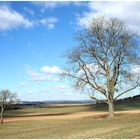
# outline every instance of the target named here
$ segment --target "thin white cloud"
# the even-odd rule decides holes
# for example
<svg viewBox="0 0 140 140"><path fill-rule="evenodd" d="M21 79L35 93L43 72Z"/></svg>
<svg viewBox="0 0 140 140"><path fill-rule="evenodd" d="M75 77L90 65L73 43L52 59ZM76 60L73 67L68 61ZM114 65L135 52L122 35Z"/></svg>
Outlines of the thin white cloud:
<svg viewBox="0 0 140 140"><path fill-rule="evenodd" d="M19 13L9 8L8 6L0 5L0 30L3 31L13 29L15 29L19 27L24 27L28 28L33 26L33 23L28 19L23 16Z"/></svg>
<svg viewBox="0 0 140 140"><path fill-rule="evenodd" d="M35 77L40 76L40 74L34 70L33 70L31 66L26 66L25 71L26 69L27 74L31 77Z"/></svg>
<svg viewBox="0 0 140 140"><path fill-rule="evenodd" d="M46 81L59 81L59 78L51 74L47 74L47 75L43 73L39 72L38 73L35 69L34 71L31 66L26 66L25 69L27 73L28 77L28 80L32 82L38 83Z"/></svg>
<svg viewBox="0 0 140 140"><path fill-rule="evenodd" d="M41 69L42 72L47 73L55 74L59 74L63 71L58 67L56 66L49 67L51 66L43 66Z"/></svg>
<svg viewBox="0 0 140 140"><path fill-rule="evenodd" d="M24 94L23 93L24 97L24 100L37 101L41 100L44 101L46 100L47 101L62 100L60 101L65 100L88 100L90 99L87 95L81 94L82 95L78 94L80 92L75 93L71 88L64 84L56 86L55 86L50 86L45 88L41 88L37 90L36 89L32 90L33 89L29 89L26 91L23 92L28 94L26 94L26 98Z"/></svg>
<svg viewBox="0 0 140 140"><path fill-rule="evenodd" d="M16 11L5 5L0 5L0 31L5 31L13 29L16 29L20 27L29 28L35 26L45 26L49 29L53 29L55 26L55 25L59 20L55 17L47 17L42 19L30 20L27 18L26 18L22 15ZM33 16L34 15L34 11L33 10L26 7L24 7L24 11L28 12L29 13Z"/></svg>
<svg viewBox="0 0 140 140"><path fill-rule="evenodd" d="M77 7L83 6L87 6L88 1L71 1L71 3L75 6L79 6Z"/></svg>
<svg viewBox="0 0 140 140"><path fill-rule="evenodd" d="M70 2L68 1L36 1L32 2L35 6L36 5L43 7L47 9L53 9L59 6L65 6L70 4Z"/></svg>
<svg viewBox="0 0 140 140"><path fill-rule="evenodd" d="M47 94L45 93L49 94L48 93L50 94L55 93L59 94L64 93L71 93L73 90L69 87L65 85L59 85L57 86L51 86L44 88L46 89L41 89L37 91L34 91L30 90L26 92L31 93Z"/></svg>
<svg viewBox="0 0 140 140"><path fill-rule="evenodd" d="M27 7L25 7L23 8L25 12L29 13L30 15L34 16L35 12L31 9Z"/></svg>
<svg viewBox="0 0 140 140"><path fill-rule="evenodd" d="M35 92L33 90L29 90L28 89L27 93L31 94Z"/></svg>
<svg viewBox="0 0 140 140"><path fill-rule="evenodd" d="M88 24L88 21L92 19L93 17L100 16L115 17L120 19L126 22L128 26L134 30L139 32L140 34L139 22L140 24L140 2L138 1L126 1L128 2L114 1L115 2L111 1L91 1L93 2L89 2L88 6L90 11L88 12L83 13L82 17L81 15L77 16L77 20L79 25L84 26Z"/></svg>
<svg viewBox="0 0 140 140"><path fill-rule="evenodd" d="M133 66L133 68L131 70L132 72L136 74L140 74L140 66L138 65L137 65Z"/></svg>
<svg viewBox="0 0 140 140"><path fill-rule="evenodd" d="M41 76L35 76L30 79L30 81L38 83L46 81L59 81L59 79L58 78L53 76L54 75L50 75L46 77L47 76L43 76L39 75Z"/></svg>
<svg viewBox="0 0 140 140"><path fill-rule="evenodd" d="M27 85L27 82L20 82L17 87L20 87L18 88L23 87Z"/></svg>
<svg viewBox="0 0 140 140"><path fill-rule="evenodd" d="M44 18L40 20L40 24L44 26L47 26L48 29L52 29L56 26L55 25L58 21L58 19L54 17L46 17L48 18Z"/></svg>
<svg viewBox="0 0 140 140"><path fill-rule="evenodd" d="M53 91L57 91L59 93L67 93L72 92L72 89L69 89L71 88L65 85L60 85L58 86L48 87L48 89L50 92Z"/></svg>
<svg viewBox="0 0 140 140"><path fill-rule="evenodd" d="M80 6L86 6L87 4L87 2L85 1L35 1L31 3L37 6L40 6L42 8L40 10L43 14L46 10L50 9L48 10L52 9L50 10L57 8L58 7L67 6L71 4L71 5L79 7Z"/></svg>

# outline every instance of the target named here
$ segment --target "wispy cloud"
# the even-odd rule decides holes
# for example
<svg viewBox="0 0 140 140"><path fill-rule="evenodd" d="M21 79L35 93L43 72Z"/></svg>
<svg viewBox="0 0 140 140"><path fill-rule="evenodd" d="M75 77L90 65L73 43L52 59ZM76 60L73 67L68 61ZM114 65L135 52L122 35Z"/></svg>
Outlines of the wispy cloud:
<svg viewBox="0 0 140 140"><path fill-rule="evenodd" d="M29 90L26 92L31 93L36 93L43 94L48 93L46 94L50 93L49 94L55 93L59 94L64 93L71 93L72 91L73 90L69 87L65 85L59 85L57 86L51 86L44 88L46 89L41 89L37 91Z"/></svg>
<svg viewBox="0 0 140 140"><path fill-rule="evenodd" d="M28 19L24 17L24 16L8 7L9 6L1 5L0 6L0 30L3 31L13 29L15 29L19 27L23 27L28 28L33 26L33 22L32 22Z"/></svg>
<svg viewBox="0 0 140 140"><path fill-rule="evenodd" d="M48 29L52 29L56 26L55 25L58 21L58 19L54 17L46 17L48 18L44 18L40 20L40 24L47 27Z"/></svg>
<svg viewBox="0 0 140 140"><path fill-rule="evenodd" d="M52 66L43 66L41 69L41 71L48 74L48 73L55 74L60 74L62 71L59 67L55 66L50 67Z"/></svg>
<svg viewBox="0 0 140 140"><path fill-rule="evenodd" d="M30 20L24 16L20 13L12 9L10 6L6 5L0 5L0 31L5 31L13 29L16 29L20 27L29 28L35 26L35 27L40 26L45 26L49 29L54 29L56 23L59 21L58 18L54 17L48 17L40 19L35 19L37 20L31 19ZM33 16L34 16L35 12L31 9L26 7L24 7L24 11L28 13Z"/></svg>
<svg viewBox="0 0 140 140"><path fill-rule="evenodd" d="M37 5L48 9L53 9L59 6L65 6L70 4L70 2L68 1L35 1L31 3L35 4L33 5Z"/></svg>
<svg viewBox="0 0 140 140"><path fill-rule="evenodd" d="M52 75L55 73L49 74L45 74L41 72L38 72L32 68L32 67L27 65L25 68L26 72L28 76L28 80L32 82L38 83L46 81L59 81L59 79L56 75Z"/></svg>
<svg viewBox="0 0 140 140"><path fill-rule="evenodd" d="M60 85L58 86L48 87L49 92L53 91L57 91L59 93L69 93L73 90L71 88L65 85Z"/></svg>
<svg viewBox="0 0 140 140"><path fill-rule="evenodd" d="M21 87L23 87L27 85L29 83L25 82L21 82L16 86L20 88Z"/></svg>
<svg viewBox="0 0 140 140"><path fill-rule="evenodd" d="M38 6L40 6L44 9L40 9L44 11L46 9L53 9L58 7L67 6L71 4L71 5L78 6L84 6L88 3L84 1L35 1L31 3Z"/></svg>
<svg viewBox="0 0 140 140"><path fill-rule="evenodd" d="M25 12L29 13L30 15L34 16L35 13L31 8L25 7L23 8Z"/></svg>
<svg viewBox="0 0 140 140"><path fill-rule="evenodd" d="M65 85L60 85L58 86L50 86L44 89L40 89L40 90L36 92L41 93L51 93L49 94L54 93L56 92L60 94L61 93L68 93L72 92L72 89L69 87Z"/></svg>
<svg viewBox="0 0 140 140"><path fill-rule="evenodd" d="M74 90L72 89L66 85L61 84L63 85L53 86L48 87L44 88L40 88L39 90L34 90L30 89L24 92L24 93L28 93L26 95L26 99L28 96L28 100L29 100L33 101L32 100L36 101L40 99L41 100L45 100L43 101L47 100L47 101L51 100L55 101L53 100L80 100L78 99L86 100L84 99L89 100L88 96L83 94L79 95L81 94L76 94L72 91ZM43 95L43 99L42 97Z"/></svg>
<svg viewBox="0 0 140 140"><path fill-rule="evenodd" d="M137 65L133 66L133 68L131 70L132 72L136 74L140 74L140 66L138 65Z"/></svg>
<svg viewBox="0 0 140 140"><path fill-rule="evenodd" d="M126 22L129 27L136 31L140 32L139 24L140 22L140 2L138 1L129 1L125 2L117 1L112 2L114 1L101 2L103 1L91 1L93 2L89 2L88 5L90 11L89 12L85 12L81 15L79 15L77 16L77 20L79 25L84 26L88 24L89 20L96 16L102 16L115 17L120 19Z"/></svg>

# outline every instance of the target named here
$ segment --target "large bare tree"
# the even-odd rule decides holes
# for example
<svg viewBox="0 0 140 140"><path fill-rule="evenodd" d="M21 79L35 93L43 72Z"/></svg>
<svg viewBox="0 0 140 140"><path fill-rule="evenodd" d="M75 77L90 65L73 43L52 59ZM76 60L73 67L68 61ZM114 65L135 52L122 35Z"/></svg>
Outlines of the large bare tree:
<svg viewBox="0 0 140 140"><path fill-rule="evenodd" d="M89 26L82 29L78 31L76 35L79 44L80 45L68 51L66 55L67 62L63 76L70 78L73 83L75 88L84 90L92 99L99 100L103 99L108 104L109 110L109 117L114 117L114 101L121 96L138 87L140 83L139 80L138 74L132 72L132 67L135 65L139 65L138 50L138 36L131 30L121 21L115 18L97 17L99 18L94 18L90 23L89 21Z"/></svg>
<svg viewBox="0 0 140 140"><path fill-rule="evenodd" d="M0 116L1 122L2 124L3 122L3 116L5 108L10 105L16 102L14 101L17 101L16 94L7 89L5 90L1 90L0 93L0 103L1 113L0 114L1 118Z"/></svg>

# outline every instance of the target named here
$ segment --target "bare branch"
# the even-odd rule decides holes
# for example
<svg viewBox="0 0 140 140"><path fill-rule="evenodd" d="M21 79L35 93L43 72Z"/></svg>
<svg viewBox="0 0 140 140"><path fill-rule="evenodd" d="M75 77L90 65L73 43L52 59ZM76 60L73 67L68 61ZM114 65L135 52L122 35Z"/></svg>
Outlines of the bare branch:
<svg viewBox="0 0 140 140"><path fill-rule="evenodd" d="M132 90L133 90L139 86L138 84L133 87L126 90L121 93L116 97L115 98L114 100L117 100L117 98Z"/></svg>
<svg viewBox="0 0 140 140"><path fill-rule="evenodd" d="M127 69L138 62L139 58L137 53L135 53L138 48L137 43L137 37L123 22L118 19L114 18L96 17L90 22L88 27L81 30L78 35L79 35L78 42L79 40L79 46L74 48L68 56L68 62L69 60L68 68L71 73L66 76L73 78L72 82L76 84L77 88L79 86L84 89L90 87L93 91L98 92L97 97L100 92L104 96L108 104L113 104L114 100L126 93L136 88L134 85L131 89L127 84L126 81L133 81L126 76L132 73ZM129 89L122 92L115 98L115 93L121 90L121 83L128 86L126 87ZM93 96L94 100L99 98ZM134 83L137 80L133 79ZM133 85L133 83L130 84Z"/></svg>

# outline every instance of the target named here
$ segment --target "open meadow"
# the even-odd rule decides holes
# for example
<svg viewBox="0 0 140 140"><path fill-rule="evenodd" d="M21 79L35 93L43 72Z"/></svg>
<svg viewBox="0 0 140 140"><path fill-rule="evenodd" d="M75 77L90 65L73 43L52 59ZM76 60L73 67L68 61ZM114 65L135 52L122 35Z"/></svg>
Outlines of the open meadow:
<svg viewBox="0 0 140 140"><path fill-rule="evenodd" d="M10 1L1 0L0 3L0 91L0 139L97 139L140 139L140 1L136 0L129 1L114 0L101 1L95 0L70 1L68 0L41 0L28 0L24 1L20 0L14 0Z"/></svg>
<svg viewBox="0 0 140 140"><path fill-rule="evenodd" d="M69 104L51 104L53 105L31 108L9 111L5 113L5 120L4 118L5 123L0 125L0 138L39 138L37 139L44 138L121 138L140 138L140 120L139 122L140 116L140 102L132 102L130 103L116 104L116 114L115 118L111 119L106 119L107 111L107 106L104 104L96 104L98 105L90 104L77 104L73 105Z"/></svg>

